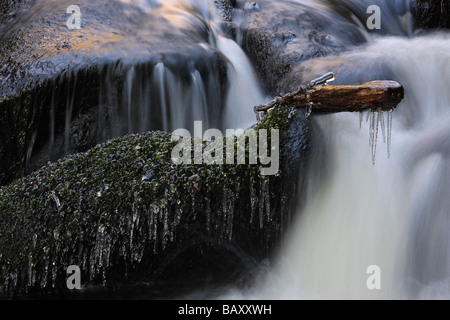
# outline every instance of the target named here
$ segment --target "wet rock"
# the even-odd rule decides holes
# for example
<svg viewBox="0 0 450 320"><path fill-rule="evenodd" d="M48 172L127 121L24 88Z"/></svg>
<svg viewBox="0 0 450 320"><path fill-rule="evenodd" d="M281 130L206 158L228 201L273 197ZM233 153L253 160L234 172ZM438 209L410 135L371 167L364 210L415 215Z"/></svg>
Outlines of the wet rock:
<svg viewBox="0 0 450 320"><path fill-rule="evenodd" d="M225 21L230 22L232 21L232 15L233 9L236 5L236 0L215 0L216 5L222 13Z"/></svg>
<svg viewBox="0 0 450 320"><path fill-rule="evenodd" d="M322 10L318 7L313 7L287 2L260 1L255 2L259 8L258 10L244 10L235 14L235 21L242 21L239 26L237 38L255 63L257 69L269 92L273 95L282 93L280 83L292 69L302 62L311 59L341 52L365 41L360 29L354 24L349 22L341 16ZM297 81L297 86L302 83Z"/></svg>
<svg viewBox="0 0 450 320"><path fill-rule="evenodd" d="M415 6L413 10L416 22L416 27L424 29L437 29L450 28L450 5L448 1L440 0L415 0Z"/></svg>
<svg viewBox="0 0 450 320"><path fill-rule="evenodd" d="M207 103L215 108L208 113L212 125L216 125L223 106L227 85L226 60L210 43L211 29L202 19L202 13L169 19L164 16L176 12L168 6L150 2L140 5L127 3L123 1L78 1L82 13L81 29L69 30L65 21L71 16L66 13L67 7L73 4L70 0L37 2L21 1L3 1L0 32L0 185L4 185L50 161L71 153L84 151L102 141L125 134L155 129L168 129L172 124L182 126L173 120L179 111L169 109L175 96L183 96L190 87L203 85ZM192 100L191 105L186 104L184 108L195 108L198 103ZM186 123L192 123L191 119L185 117Z"/></svg>
<svg viewBox="0 0 450 320"><path fill-rule="evenodd" d="M2 25L14 19L18 12L18 11L31 7L33 1L31 0L1 0L0 3L0 25Z"/></svg>
<svg viewBox="0 0 450 320"><path fill-rule="evenodd" d="M66 268L71 265L79 265L82 271L83 285L86 291L139 284L145 287L145 297L161 296L217 283L221 280L234 281L254 270L258 262L268 257L277 246L290 219L289 214L296 192L302 186L294 172L305 172L309 151L309 125L303 113L285 108L271 112L255 129L279 128L281 138L281 172L276 176L260 177L260 165L174 165L171 161L171 151L175 145L167 133L153 132L125 136L97 146L84 153L75 154L45 166L22 179L0 189L0 288L5 296L22 296L66 294Z"/></svg>

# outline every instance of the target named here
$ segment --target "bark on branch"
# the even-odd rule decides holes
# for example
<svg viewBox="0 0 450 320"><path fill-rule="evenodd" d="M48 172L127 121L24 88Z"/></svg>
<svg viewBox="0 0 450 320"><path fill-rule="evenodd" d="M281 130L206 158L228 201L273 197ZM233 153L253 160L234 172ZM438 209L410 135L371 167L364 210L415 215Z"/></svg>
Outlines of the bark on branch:
<svg viewBox="0 0 450 320"><path fill-rule="evenodd" d="M280 96L265 105L254 107L257 114L262 112L264 113L275 107L282 106L290 106L307 109L309 113L358 112L356 111L375 110L388 111L393 109L400 103L404 96L404 88L398 82L383 80L373 81L361 84L351 85L338 85L334 86L328 85L325 83L334 79L333 73L329 73L313 81L307 86L302 86L295 92ZM326 84L322 86L316 87L321 84Z"/></svg>

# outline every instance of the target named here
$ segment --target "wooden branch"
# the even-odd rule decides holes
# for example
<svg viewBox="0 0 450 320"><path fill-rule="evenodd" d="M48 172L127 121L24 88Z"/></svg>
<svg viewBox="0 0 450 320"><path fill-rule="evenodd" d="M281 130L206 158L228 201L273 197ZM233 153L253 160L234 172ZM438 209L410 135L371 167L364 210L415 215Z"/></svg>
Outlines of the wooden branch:
<svg viewBox="0 0 450 320"><path fill-rule="evenodd" d="M375 110L388 111L393 109L400 103L404 96L404 90L401 84L394 81L373 81L361 84L353 85L338 85L336 86L326 85L316 88L317 78L307 86L301 86L297 92L278 97L265 105L255 107L255 112L266 112L277 106L290 106L309 109L310 112L315 113L354 112L368 110ZM321 83L325 82L324 79Z"/></svg>
<svg viewBox="0 0 450 320"><path fill-rule="evenodd" d="M362 111L367 109L387 111L395 108L402 100L404 96L404 89L400 84L394 81L372 81L358 85L323 86L309 92L309 97L308 102L313 103L312 108L313 112L339 112L346 111L351 112L358 111Z"/></svg>

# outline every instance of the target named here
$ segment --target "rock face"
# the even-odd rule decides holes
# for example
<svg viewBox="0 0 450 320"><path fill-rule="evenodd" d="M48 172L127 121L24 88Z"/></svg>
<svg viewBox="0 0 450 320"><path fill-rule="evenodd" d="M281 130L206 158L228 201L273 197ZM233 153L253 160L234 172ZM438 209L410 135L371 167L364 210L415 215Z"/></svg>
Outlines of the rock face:
<svg viewBox="0 0 450 320"><path fill-rule="evenodd" d="M233 8L236 6L236 0L215 0L215 2L217 6L222 13L225 21L230 22L232 21Z"/></svg>
<svg viewBox="0 0 450 320"><path fill-rule="evenodd" d="M196 12L191 16L164 18L174 13L171 8L156 6L156 2L146 2L151 8L133 6L124 2L80 1L83 17L81 30L68 30L65 24L67 18L66 9L71 1L15 2L10 1L2 13L1 43L0 150L0 184L9 184L0 189L0 242L1 290L5 296L28 296L66 292L66 268L73 264L81 266L83 286L98 288L142 283L147 296L160 296L182 291L181 282L189 289L248 274L275 249L290 218L290 208L297 200L295 196L303 181L297 177L307 170L310 143L309 123L303 114L286 110L272 113L258 128L280 128L282 145L281 174L265 179L259 176L259 166L174 166L170 159L170 151L174 144L167 133L155 132L133 135L128 133L153 128L188 127L195 120L188 115L200 115L193 108L203 102L212 109L199 117L209 126L218 126L228 85L226 59L215 49L205 12ZM224 12L230 14L232 2L223 1ZM122 137L94 147L98 143L112 137ZM157 107L146 113L145 104ZM173 109L174 105L188 110Z"/></svg>
<svg viewBox="0 0 450 320"><path fill-rule="evenodd" d="M253 3L257 4L251 8L245 7L236 13L236 21L242 21L238 27L238 41L242 41L242 46L254 61L268 91L273 95L283 93L285 88L280 85L285 76L300 63L315 58L340 53L355 45L363 43L365 39L359 28L354 24L337 15L319 8L286 2L277 2L261 0ZM302 82L296 82L297 87Z"/></svg>
<svg viewBox="0 0 450 320"><path fill-rule="evenodd" d="M163 131L122 137L48 165L0 190L0 262L1 270L0 285L4 295L15 296L60 292L66 291L66 268L71 265L80 265L84 287L103 285L107 287L140 283L147 287L147 296L166 294L162 289L169 285L172 294L181 289L173 287L185 276L185 286L191 290L193 285L217 283L221 278L228 279L251 272L276 247L289 220L292 195L299 187L298 173L306 172L310 147L309 126L303 114L286 109L272 111L255 129L279 128L281 136L281 174L262 178L259 165L174 165L170 158L175 143Z"/></svg>
<svg viewBox="0 0 450 320"><path fill-rule="evenodd" d="M429 29L436 29L450 28L450 5L448 1L442 0L415 0L415 4L414 13L416 20L416 24L418 28Z"/></svg>
<svg viewBox="0 0 450 320"><path fill-rule="evenodd" d="M65 155L86 150L107 139L131 133L155 129L167 130L184 126L194 121L187 114L192 114L211 125L216 125L222 111L228 84L227 77L226 60L215 47L209 23L211 11L196 12L197 8L180 9L147 1L145 5L139 6L117 1L82 1L78 3L81 10L81 29L69 30L66 23L70 16L66 11L72 1L19 2L4 1L1 18L4 23L0 28L0 149L0 185L4 185L52 160L58 159ZM203 110L206 104L214 107L206 114ZM184 102L183 108L178 107L180 99Z"/></svg>

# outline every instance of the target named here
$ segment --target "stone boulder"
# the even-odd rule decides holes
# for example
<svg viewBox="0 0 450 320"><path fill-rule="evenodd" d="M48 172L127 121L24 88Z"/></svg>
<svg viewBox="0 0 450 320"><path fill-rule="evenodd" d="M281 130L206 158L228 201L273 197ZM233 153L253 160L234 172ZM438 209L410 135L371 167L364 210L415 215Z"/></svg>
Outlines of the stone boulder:
<svg viewBox="0 0 450 320"><path fill-rule="evenodd" d="M155 129L169 129L183 121L190 124L191 118L182 116L184 112L195 114L201 106L198 99L213 107L206 116L200 109L202 120L216 126L220 118L228 85L226 60L215 47L209 22L211 11L199 12L200 8L176 8L154 1L146 1L144 6L123 1L78 1L81 12L81 29L68 29L67 22L71 15L66 9L74 2L65 0L39 2L29 1L2 1L0 35L0 156L0 185L4 185L52 160L58 159L65 155L86 150L107 139L131 133ZM180 99L184 100L185 111L173 107ZM188 94L198 94L199 99Z"/></svg>

